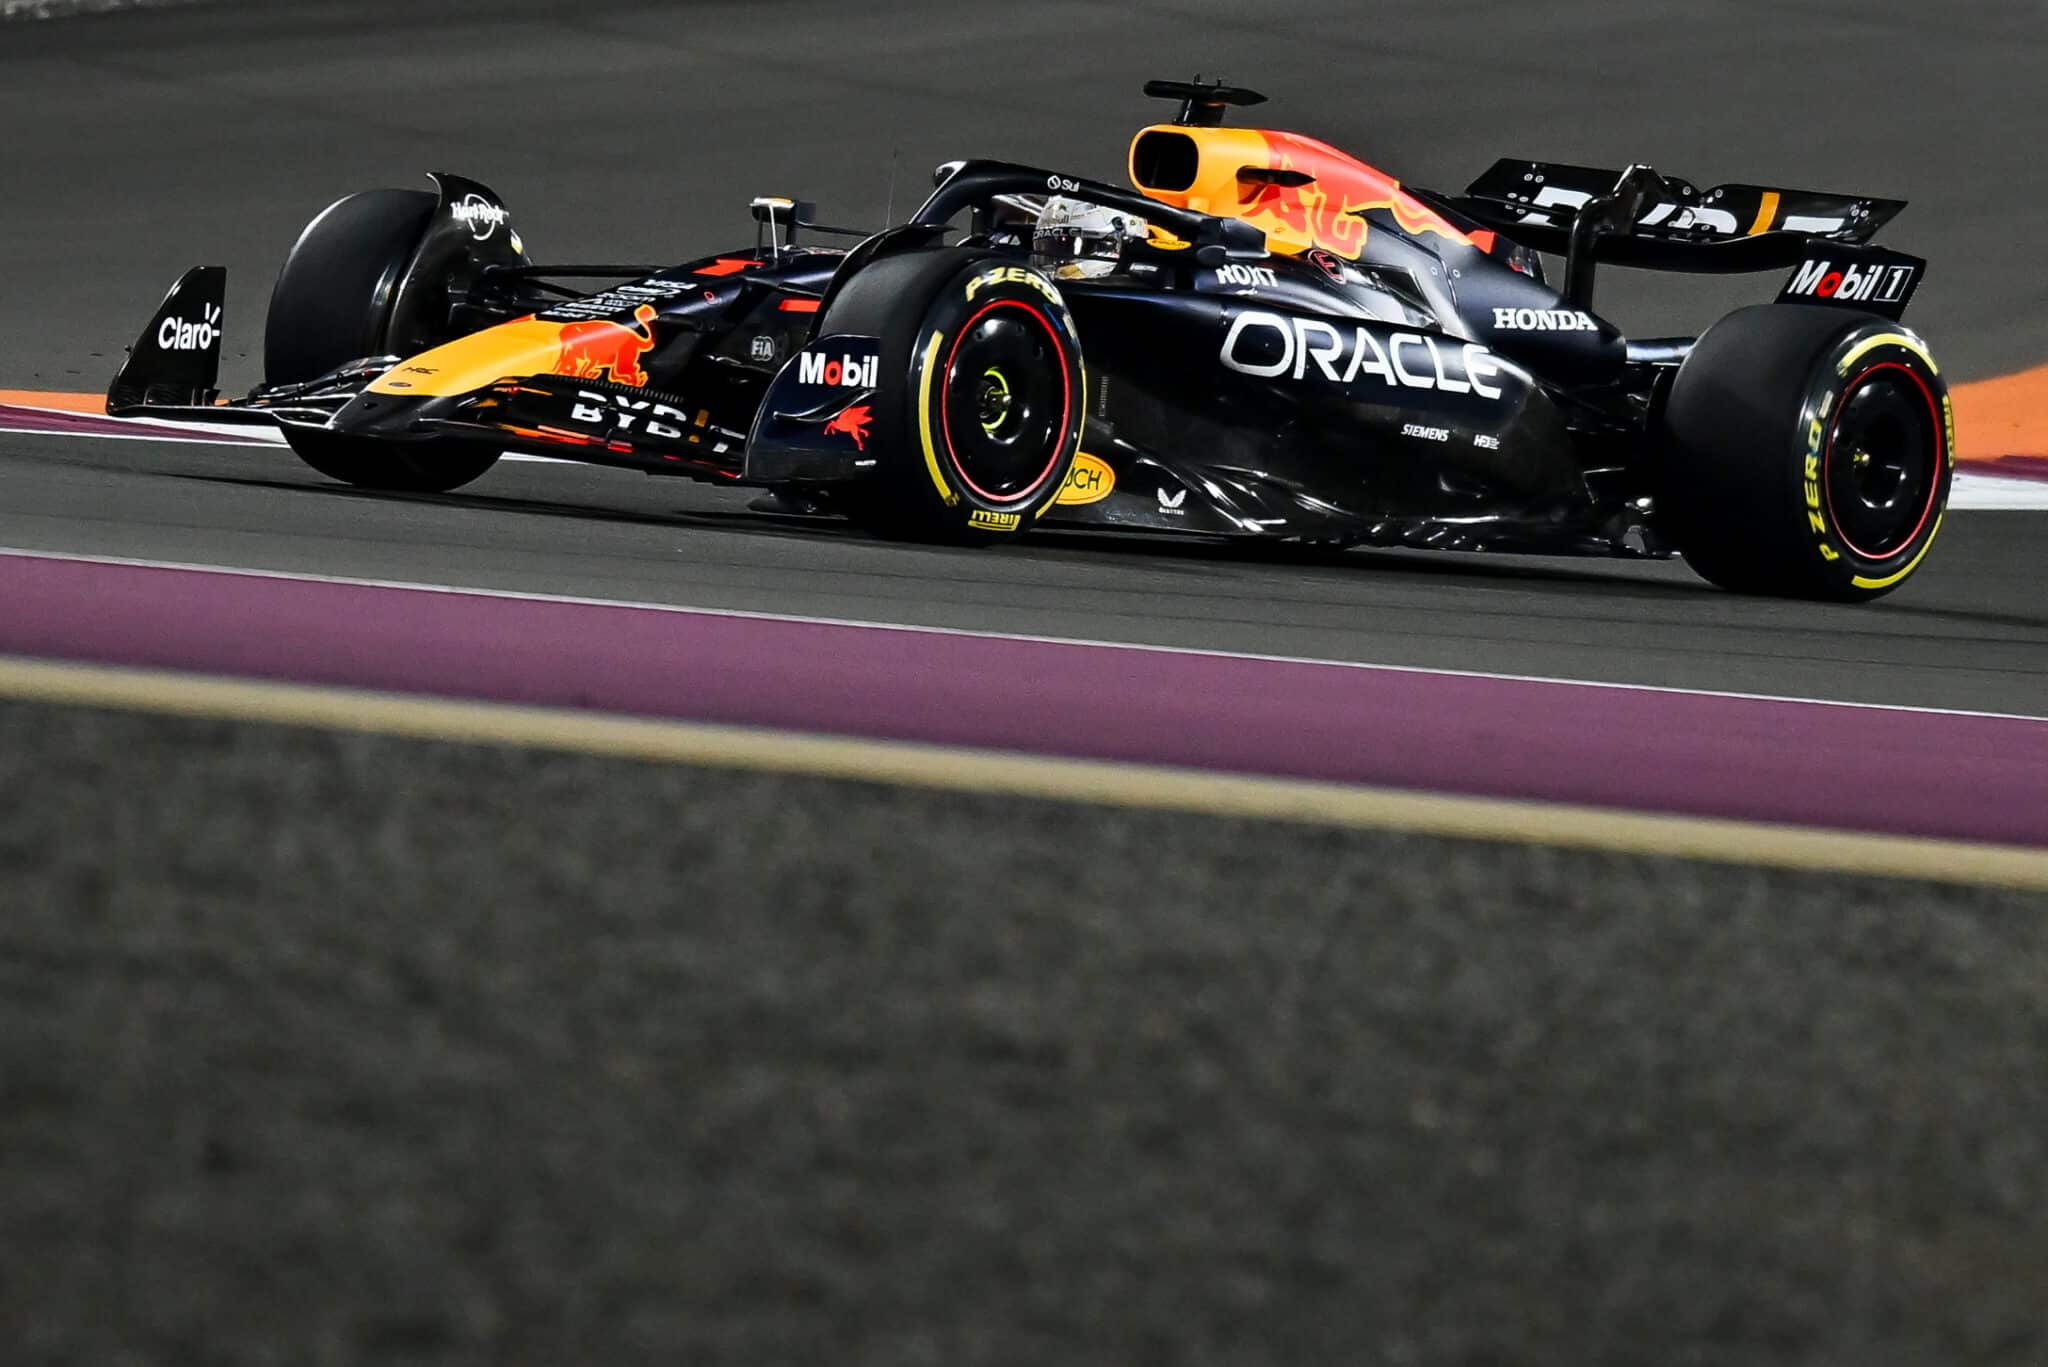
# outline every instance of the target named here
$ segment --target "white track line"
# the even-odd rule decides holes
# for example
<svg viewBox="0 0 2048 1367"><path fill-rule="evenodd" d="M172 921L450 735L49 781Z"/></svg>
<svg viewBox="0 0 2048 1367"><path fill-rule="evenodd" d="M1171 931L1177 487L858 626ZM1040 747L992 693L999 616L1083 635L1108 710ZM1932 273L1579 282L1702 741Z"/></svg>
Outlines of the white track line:
<svg viewBox="0 0 2048 1367"><path fill-rule="evenodd" d="M2030 511L2048 509L2048 480L2011 478L1958 470L1951 495L1950 506L1960 510L1991 510Z"/></svg>
<svg viewBox="0 0 2048 1367"><path fill-rule="evenodd" d="M897 632L1127 652L1191 656L1263 663L1321 666L1366 671L1774 703L1790 703L1878 712L2048 722L2048 715L1986 711L1697 689L1486 671L1433 668L1326 658L1226 651L1133 642L964 629L916 624L704 607L652 601L610 599L480 587L316 574L222 565L48 551L0 546L0 556L214 574L414 592L459 595L598 608L613 608L789 624Z"/></svg>

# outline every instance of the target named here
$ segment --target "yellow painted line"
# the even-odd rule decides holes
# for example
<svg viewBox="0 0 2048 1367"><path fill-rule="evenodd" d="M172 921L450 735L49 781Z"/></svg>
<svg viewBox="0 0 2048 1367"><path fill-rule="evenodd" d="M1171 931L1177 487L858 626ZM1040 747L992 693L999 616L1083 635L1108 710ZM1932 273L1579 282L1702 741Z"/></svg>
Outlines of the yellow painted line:
<svg viewBox="0 0 2048 1367"><path fill-rule="evenodd" d="M2048 850L1845 832L1501 799L1429 794L1098 761L1021 756L990 751L605 715L593 713L0 657L0 697L56 704L370 733L437 741L518 746L565 752L916 787L1488 841L1548 845L1824 873L1906 878L2048 892Z"/></svg>
<svg viewBox="0 0 2048 1367"><path fill-rule="evenodd" d="M1769 229L1776 216L1781 200L1780 191L1765 191L1761 198L1759 211L1747 235L1757 235Z"/></svg>

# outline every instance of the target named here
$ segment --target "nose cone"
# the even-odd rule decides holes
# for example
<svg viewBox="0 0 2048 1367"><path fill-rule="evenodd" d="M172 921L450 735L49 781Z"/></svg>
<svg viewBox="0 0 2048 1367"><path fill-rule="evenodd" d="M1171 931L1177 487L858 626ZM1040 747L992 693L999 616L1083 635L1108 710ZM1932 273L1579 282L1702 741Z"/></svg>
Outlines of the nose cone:
<svg viewBox="0 0 2048 1367"><path fill-rule="evenodd" d="M575 367L564 367L565 334L572 328L592 326L523 318L469 334L407 359L374 381L367 392L387 397L452 396L465 395L503 378L540 374L577 373ZM635 333L608 323L602 324L636 340Z"/></svg>
<svg viewBox="0 0 2048 1367"><path fill-rule="evenodd" d="M418 439L431 435L418 427L421 419L446 416L453 401L428 397L414 397L367 391L356 396L336 414L331 423L332 429L358 435L400 439Z"/></svg>

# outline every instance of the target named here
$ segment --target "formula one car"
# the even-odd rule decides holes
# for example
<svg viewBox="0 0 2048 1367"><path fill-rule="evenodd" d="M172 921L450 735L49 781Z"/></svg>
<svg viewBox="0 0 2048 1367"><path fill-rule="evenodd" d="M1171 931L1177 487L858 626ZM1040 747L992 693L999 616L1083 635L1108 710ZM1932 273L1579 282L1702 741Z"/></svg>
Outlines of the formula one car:
<svg viewBox="0 0 2048 1367"><path fill-rule="evenodd" d="M1924 343L1898 322L1926 263L1867 244L1902 202L1736 184L1704 190L1637 165L1621 172L1503 159L1457 197L1415 189L1302 134L1224 127L1225 110L1263 101L1255 91L1198 82L1149 82L1179 115L1138 132L1128 150L1132 189L996 160L947 163L910 220L871 235L819 224L808 203L756 198L754 245L673 265L534 265L500 198L477 182L436 173L439 193L378 189L341 198L310 223L285 262L268 306L263 384L242 401L216 401L224 271L197 267L174 288L109 389L111 414L273 423L312 468L353 485L444 492L478 478L508 449L768 490L779 507L846 515L884 534L962 541L1001 541L1041 525L1353 544L1683 557L1710 581L1738 591L1857 601L1892 590L1920 565L1939 528L1952 478L1952 425L1945 385ZM1775 302L1734 311L1695 338L1626 339L1592 307L1601 262L1682 272L1792 271ZM1542 252L1562 258L1562 288L1547 284ZM590 292L563 280L620 281Z"/></svg>

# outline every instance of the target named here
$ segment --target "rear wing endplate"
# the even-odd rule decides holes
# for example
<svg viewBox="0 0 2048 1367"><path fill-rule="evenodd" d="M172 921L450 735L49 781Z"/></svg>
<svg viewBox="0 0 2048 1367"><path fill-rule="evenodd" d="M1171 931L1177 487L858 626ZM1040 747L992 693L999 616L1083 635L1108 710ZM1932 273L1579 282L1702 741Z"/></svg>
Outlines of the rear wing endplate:
<svg viewBox="0 0 2048 1367"><path fill-rule="evenodd" d="M1814 241L1777 296L1776 302L1838 306L1899 320L1925 272L1925 260L1883 248Z"/></svg>

